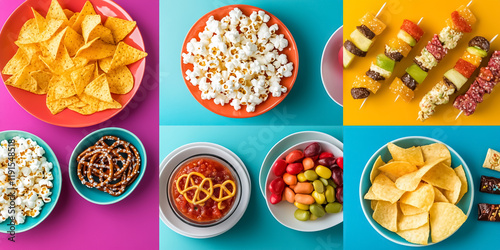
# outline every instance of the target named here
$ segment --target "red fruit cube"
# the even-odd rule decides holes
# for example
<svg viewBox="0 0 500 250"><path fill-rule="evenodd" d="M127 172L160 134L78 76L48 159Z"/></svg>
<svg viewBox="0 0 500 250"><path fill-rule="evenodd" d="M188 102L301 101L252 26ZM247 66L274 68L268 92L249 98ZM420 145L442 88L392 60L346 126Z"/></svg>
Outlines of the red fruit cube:
<svg viewBox="0 0 500 250"><path fill-rule="evenodd" d="M458 30L458 31L466 33L470 33L472 30L471 26L469 25L465 19L461 16L460 15L458 11L454 11L451 15L452 21L454 25Z"/></svg>
<svg viewBox="0 0 500 250"><path fill-rule="evenodd" d="M417 25L411 21L406 19L405 19L400 29L401 29L408 33L409 34L418 42L424 33L424 31Z"/></svg>
<svg viewBox="0 0 500 250"><path fill-rule="evenodd" d="M456 63L454 67L454 69L467 78L470 78L476 69L476 66L460 58Z"/></svg>

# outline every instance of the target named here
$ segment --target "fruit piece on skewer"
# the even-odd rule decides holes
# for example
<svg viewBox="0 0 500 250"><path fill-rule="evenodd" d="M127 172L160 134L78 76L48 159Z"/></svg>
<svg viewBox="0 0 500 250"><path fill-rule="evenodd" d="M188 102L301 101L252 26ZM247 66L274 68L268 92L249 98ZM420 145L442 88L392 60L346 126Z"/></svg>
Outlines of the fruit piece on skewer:
<svg viewBox="0 0 500 250"><path fill-rule="evenodd" d="M414 95L414 92L404 84L400 78L396 77L393 82L390 86L389 90L393 93L397 95L403 99L404 101L409 102L413 99Z"/></svg>
<svg viewBox="0 0 500 250"><path fill-rule="evenodd" d="M464 60L465 59L460 58L456 63L454 67L455 70L467 79L470 78L474 71L475 71L477 67L469 62Z"/></svg>
<svg viewBox="0 0 500 250"><path fill-rule="evenodd" d="M376 16L374 16L370 13L369 12L367 13L359 20L361 24L362 24L369 28L375 35L379 35L385 30L386 26L384 23L377 18L381 11L385 6L385 2L384 4L379 11Z"/></svg>
<svg viewBox="0 0 500 250"><path fill-rule="evenodd" d="M374 80L366 75L359 76L358 74L355 79L352 86L354 88L364 88L375 94L381 86L381 83Z"/></svg>
<svg viewBox="0 0 500 250"><path fill-rule="evenodd" d="M403 22L402 26L399 28L408 34L414 39L415 39L417 43L423 35L424 34L423 30L418 26L419 25L414 23L409 20L405 19Z"/></svg>

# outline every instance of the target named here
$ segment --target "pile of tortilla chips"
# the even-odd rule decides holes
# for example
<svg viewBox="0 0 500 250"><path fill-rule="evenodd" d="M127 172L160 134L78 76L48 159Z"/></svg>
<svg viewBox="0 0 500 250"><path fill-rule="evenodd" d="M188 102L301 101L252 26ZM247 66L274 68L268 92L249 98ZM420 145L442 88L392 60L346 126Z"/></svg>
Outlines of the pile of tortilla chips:
<svg viewBox="0 0 500 250"><path fill-rule="evenodd" d="M70 10L62 8L56 0L52 1L45 17L32 8L34 17L25 22L18 35L18 40L14 43L19 47L16 53L2 70L3 74L12 76L4 83L36 94L46 94L46 105L52 114L56 114L68 108L81 114L87 115L107 109L118 109L123 106L114 99L111 94L126 94L133 88L134 84L133 76L127 66L145 57L147 53L134 48L121 41L136 27L136 22L112 17L108 17L103 23L101 17L96 13L91 3L87 1L80 12L74 13Z"/></svg>
<svg viewBox="0 0 500 250"><path fill-rule="evenodd" d="M389 230L396 233L408 241L417 244L427 245L430 232L432 243L442 241L452 234L466 221L467 217L460 208L456 206L468 189L467 180L462 166L451 168L451 156L447 147L443 144L438 143L404 149L389 142L388 147L393 159L386 164L379 155L371 171L370 178L372 185L363 198L371 201L371 206L374 211L372 216L380 225Z"/></svg>

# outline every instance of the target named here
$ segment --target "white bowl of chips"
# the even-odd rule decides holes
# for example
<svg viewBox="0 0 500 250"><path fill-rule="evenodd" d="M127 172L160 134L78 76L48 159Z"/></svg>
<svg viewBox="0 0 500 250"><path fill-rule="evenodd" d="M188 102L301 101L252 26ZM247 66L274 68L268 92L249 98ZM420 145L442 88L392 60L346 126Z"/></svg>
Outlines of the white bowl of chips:
<svg viewBox="0 0 500 250"><path fill-rule="evenodd" d="M387 239L398 244L408 246L420 246L431 245L446 239L455 233L466 220L471 211L474 197L474 187L472 177L467 165L457 152L447 145L435 139L417 136L399 138L378 149L367 163L362 174L360 182L360 201L365 216L375 230Z"/></svg>

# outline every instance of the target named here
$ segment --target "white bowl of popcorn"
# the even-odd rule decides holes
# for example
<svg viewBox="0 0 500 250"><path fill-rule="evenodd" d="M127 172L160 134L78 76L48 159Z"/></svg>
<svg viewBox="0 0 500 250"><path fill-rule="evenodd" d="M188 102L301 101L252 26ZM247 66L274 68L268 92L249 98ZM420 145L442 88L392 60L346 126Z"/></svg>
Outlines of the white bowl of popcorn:
<svg viewBox="0 0 500 250"><path fill-rule="evenodd" d="M5 233L9 233L13 232L18 233L26 231L40 224L51 212L55 206L60 195L62 180L60 167L56 156L49 146L45 142L35 135L22 131L4 131L0 133L0 232ZM12 223L13 218L15 222Z"/></svg>
<svg viewBox="0 0 500 250"><path fill-rule="evenodd" d="M211 111L222 116L240 118L257 116L266 112L278 105L290 91L296 79L298 70L298 51L294 40L291 34L284 24L271 14L256 7L245 5L230 5L211 11L197 21L188 33L184 42L181 57L181 67L187 87L198 102Z"/></svg>

